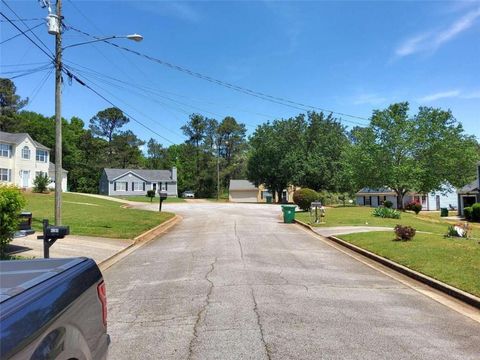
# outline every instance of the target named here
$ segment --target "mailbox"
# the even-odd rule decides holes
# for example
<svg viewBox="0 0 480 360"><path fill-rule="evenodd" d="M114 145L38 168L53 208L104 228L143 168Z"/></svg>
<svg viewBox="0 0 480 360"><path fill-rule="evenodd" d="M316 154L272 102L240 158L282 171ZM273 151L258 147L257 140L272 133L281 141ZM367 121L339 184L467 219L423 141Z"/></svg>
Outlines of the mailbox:
<svg viewBox="0 0 480 360"><path fill-rule="evenodd" d="M159 195L159 210L160 212L162 207L162 203L166 198L167 200L168 194L166 190L160 190L158 191Z"/></svg>
<svg viewBox="0 0 480 360"><path fill-rule="evenodd" d="M63 238L67 235L69 235L69 227L67 226L47 226L45 231L45 235L50 239L61 239Z"/></svg>
<svg viewBox="0 0 480 360"><path fill-rule="evenodd" d="M168 194L166 190L163 190L159 191L160 200L161 199L165 200L168 196Z"/></svg>
<svg viewBox="0 0 480 360"><path fill-rule="evenodd" d="M48 219L43 219L43 235L36 238L43 240L44 250L44 258L49 258L49 248L59 239L63 239L67 235L69 235L69 226L50 226Z"/></svg>

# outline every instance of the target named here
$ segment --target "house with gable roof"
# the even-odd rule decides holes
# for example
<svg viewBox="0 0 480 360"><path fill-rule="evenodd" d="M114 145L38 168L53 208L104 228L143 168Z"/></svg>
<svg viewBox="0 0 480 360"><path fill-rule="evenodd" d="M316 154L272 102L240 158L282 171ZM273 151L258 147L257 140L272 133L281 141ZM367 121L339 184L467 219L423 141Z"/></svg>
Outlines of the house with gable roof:
<svg viewBox="0 0 480 360"><path fill-rule="evenodd" d="M177 170L174 166L171 170L155 170L133 169L119 169L105 168L102 173L99 184L99 193L104 195L113 196L145 195L148 190L153 190L157 193L161 190L165 190L170 197L178 197L177 182Z"/></svg>

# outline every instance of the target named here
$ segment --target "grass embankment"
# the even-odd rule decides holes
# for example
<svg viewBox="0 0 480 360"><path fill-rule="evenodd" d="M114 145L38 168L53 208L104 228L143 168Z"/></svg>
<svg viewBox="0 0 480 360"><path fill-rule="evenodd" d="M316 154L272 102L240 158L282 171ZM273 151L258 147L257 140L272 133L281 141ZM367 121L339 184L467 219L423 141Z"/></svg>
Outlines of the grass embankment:
<svg viewBox="0 0 480 360"><path fill-rule="evenodd" d="M131 239L173 217L175 214L164 212L157 212L124 208L121 203L97 198L84 196L77 194L64 193L62 197L62 223L70 226L70 231L72 235L81 235ZM42 231L42 219L49 219L52 224L54 220L54 193L46 194L24 193L27 203L25 207L25 211L31 211L33 216L33 228L38 231Z"/></svg>
<svg viewBox="0 0 480 360"><path fill-rule="evenodd" d="M448 225L453 224L457 221L441 219L438 212L422 212L418 215L407 212L401 214L401 219L384 219L371 216L372 208L364 207L339 208L328 208L326 214L326 224L319 224L314 226L328 227L337 226L360 226L364 225L373 226L393 227L397 224L408 225L426 233L417 233L413 240L405 242L393 241L395 237L393 231L360 233L337 236L342 239L384 257L480 297L480 224L471 224L473 239L447 238L443 236L447 231ZM297 213L296 217L308 223L310 218L308 213Z"/></svg>
<svg viewBox="0 0 480 360"><path fill-rule="evenodd" d="M446 238L440 235L417 233L413 240L404 242L393 241L394 237L393 232L372 232L368 233L360 233L338 236L342 239L415 270L480 297L480 245L476 239Z"/></svg>
<svg viewBox="0 0 480 360"><path fill-rule="evenodd" d="M151 202L150 198L144 195L134 195L130 196L115 196L113 197L125 200L138 202L157 203L159 202L159 198L158 196L154 197ZM169 197L163 201L165 202L163 203L182 203L186 201L182 198L176 197Z"/></svg>

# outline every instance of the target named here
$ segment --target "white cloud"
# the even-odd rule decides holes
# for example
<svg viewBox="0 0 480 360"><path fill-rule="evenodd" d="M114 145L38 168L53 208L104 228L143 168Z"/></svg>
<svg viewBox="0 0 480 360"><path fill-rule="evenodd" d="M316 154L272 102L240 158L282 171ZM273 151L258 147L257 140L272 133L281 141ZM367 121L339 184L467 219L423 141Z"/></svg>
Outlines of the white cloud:
<svg viewBox="0 0 480 360"><path fill-rule="evenodd" d="M435 101L440 99L451 98L466 99L464 100L480 99L480 90L473 90L468 92L457 90L453 90L435 93L424 96L418 99L419 102L430 102Z"/></svg>
<svg viewBox="0 0 480 360"><path fill-rule="evenodd" d="M461 94L459 90L450 90L452 91L439 92L427 95L418 99L421 102L428 102L435 101L440 99L457 97Z"/></svg>
<svg viewBox="0 0 480 360"><path fill-rule="evenodd" d="M404 57L415 53L427 51L434 51L444 44L453 39L463 32L471 28L480 16L480 8L469 12L458 19L448 27L442 30L424 32L424 33L415 35L408 39L407 39L394 50L397 57Z"/></svg>

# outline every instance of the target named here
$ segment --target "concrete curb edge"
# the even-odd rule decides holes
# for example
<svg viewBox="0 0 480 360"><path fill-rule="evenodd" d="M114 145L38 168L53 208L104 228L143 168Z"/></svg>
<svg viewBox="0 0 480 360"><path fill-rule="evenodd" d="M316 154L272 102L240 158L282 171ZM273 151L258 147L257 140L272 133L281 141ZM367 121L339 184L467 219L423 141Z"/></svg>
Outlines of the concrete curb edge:
<svg viewBox="0 0 480 360"><path fill-rule="evenodd" d="M444 293L468 304L480 310L480 298L435 279L406 267L395 262L364 249L338 238L334 236L324 237L324 238L334 242L353 251L362 255L383 265L400 273L429 286ZM321 236L320 234L316 233L311 226L299 220L295 220L296 223L308 229L316 235Z"/></svg>
<svg viewBox="0 0 480 360"><path fill-rule="evenodd" d="M175 215L175 216L161 224L153 228L146 231L133 239L133 243L106 259L97 264L102 272L104 271L131 253L167 231L184 219L179 215Z"/></svg>

